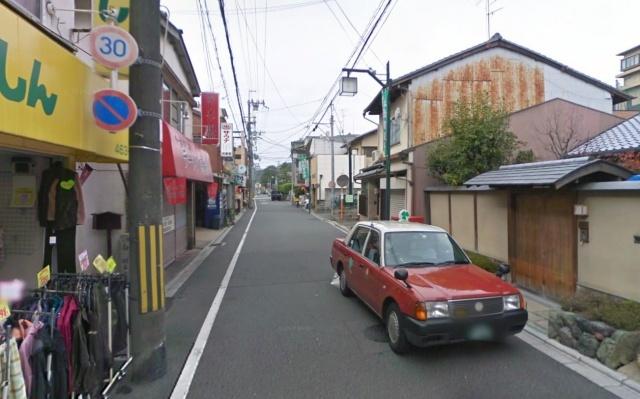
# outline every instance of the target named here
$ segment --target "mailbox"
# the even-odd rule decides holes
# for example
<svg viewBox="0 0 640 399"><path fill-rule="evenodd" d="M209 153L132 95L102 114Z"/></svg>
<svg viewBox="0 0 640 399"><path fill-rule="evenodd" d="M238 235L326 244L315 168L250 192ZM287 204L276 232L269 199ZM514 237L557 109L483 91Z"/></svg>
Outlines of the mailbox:
<svg viewBox="0 0 640 399"><path fill-rule="evenodd" d="M105 212L101 213L96 213L92 214L93 218L93 229L100 230L116 230L121 229L121 223L122 215L117 213L111 212Z"/></svg>
<svg viewBox="0 0 640 399"><path fill-rule="evenodd" d="M107 230L107 256L111 256L112 252L112 246L111 231L121 229L121 223L122 215L117 213L111 212L105 212L101 213L93 213L93 229L100 230Z"/></svg>

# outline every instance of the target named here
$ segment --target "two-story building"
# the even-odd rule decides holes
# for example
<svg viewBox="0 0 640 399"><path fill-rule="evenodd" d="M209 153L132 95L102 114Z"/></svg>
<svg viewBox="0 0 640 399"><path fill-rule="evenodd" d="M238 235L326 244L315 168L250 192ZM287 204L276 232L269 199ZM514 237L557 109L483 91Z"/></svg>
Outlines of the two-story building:
<svg viewBox="0 0 640 399"><path fill-rule="evenodd" d="M390 90L391 138L391 174L390 213L393 217L403 208L415 215L425 216L424 190L427 185L439 184L437 180L429 176L426 166L425 146L447 135L444 123L450 116L457 101L469 99L478 93L486 92L492 103L504 105L509 111L514 112L559 98L600 113L611 114L614 105L629 100L631 96L613 87L527 48L504 39L497 33L489 40L447 57L395 79ZM381 161L356 176L373 188L369 192L377 189L379 198L384 199L385 182L383 165ZM383 130L381 94L379 93L365 109L365 113L379 116L378 148L383 149ZM383 205L378 201L378 214ZM611 118L611 125L615 124L615 119ZM559 107L571 109L575 107Z"/></svg>
<svg viewBox="0 0 640 399"><path fill-rule="evenodd" d="M341 193L345 193L348 187L349 165L349 155L345 144L358 136L353 135L338 135L332 139L328 137L320 136L307 137L304 141L303 153L308 157L309 163L309 175L311 191L311 204L313 207L330 208L333 199L332 192L337 196ZM365 156L352 154L351 157L351 165L354 170L359 170L363 168ZM354 194L358 193L361 185L357 182L354 186ZM335 182L332 183L332 158L333 162ZM343 186L339 186L346 178L347 184ZM333 145L333 157L331 149Z"/></svg>

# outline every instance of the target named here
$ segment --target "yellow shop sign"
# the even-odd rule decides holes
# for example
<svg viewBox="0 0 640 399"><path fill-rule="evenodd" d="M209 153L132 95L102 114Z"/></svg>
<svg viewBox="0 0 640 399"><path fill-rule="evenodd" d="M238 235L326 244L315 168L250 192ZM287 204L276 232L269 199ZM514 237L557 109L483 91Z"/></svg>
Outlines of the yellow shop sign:
<svg viewBox="0 0 640 399"><path fill-rule="evenodd" d="M92 158L117 161L126 161L128 157L128 131L111 134L98 128L94 122L91 109L94 92L108 86L108 81L95 73L71 52L60 45L6 6L0 3L0 142L10 139L27 139L62 146L78 154L78 158Z"/></svg>

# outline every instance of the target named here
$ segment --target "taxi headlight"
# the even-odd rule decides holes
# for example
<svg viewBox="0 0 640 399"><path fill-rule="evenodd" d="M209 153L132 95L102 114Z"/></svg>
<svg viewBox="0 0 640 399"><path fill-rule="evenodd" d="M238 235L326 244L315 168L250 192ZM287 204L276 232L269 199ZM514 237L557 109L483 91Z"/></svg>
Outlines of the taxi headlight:
<svg viewBox="0 0 640 399"><path fill-rule="evenodd" d="M449 317L449 306L448 302L444 301L437 302L426 302L425 304L427 312L428 318L442 318Z"/></svg>
<svg viewBox="0 0 640 399"><path fill-rule="evenodd" d="M504 311L508 311L521 309L520 308L520 296L518 295L509 295L503 297L503 307Z"/></svg>

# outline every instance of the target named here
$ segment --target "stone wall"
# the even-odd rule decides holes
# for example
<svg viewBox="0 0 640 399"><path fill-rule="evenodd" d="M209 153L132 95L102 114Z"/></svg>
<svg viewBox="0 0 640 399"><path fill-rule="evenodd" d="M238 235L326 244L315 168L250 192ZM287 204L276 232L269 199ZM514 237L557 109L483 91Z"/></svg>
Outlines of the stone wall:
<svg viewBox="0 0 640 399"><path fill-rule="evenodd" d="M575 349L584 355L598 360L613 370L636 361L640 367L640 331L632 331L618 330L600 321L594 321L588 320L574 313L562 311L555 311L550 314L548 325L548 336L571 348Z"/></svg>

